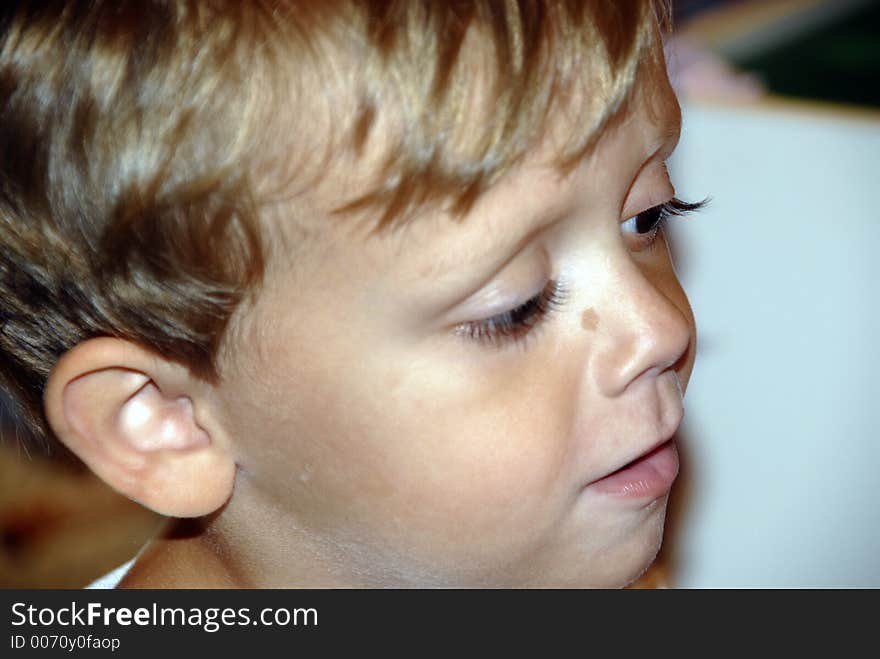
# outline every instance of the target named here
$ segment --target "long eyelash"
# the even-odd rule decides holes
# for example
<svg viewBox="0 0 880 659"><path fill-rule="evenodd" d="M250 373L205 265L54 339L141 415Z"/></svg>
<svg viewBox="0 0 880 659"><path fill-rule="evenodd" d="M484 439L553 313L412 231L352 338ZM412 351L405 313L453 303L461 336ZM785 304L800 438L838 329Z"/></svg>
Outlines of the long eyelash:
<svg viewBox="0 0 880 659"><path fill-rule="evenodd" d="M551 313L561 307L566 302L566 292L557 280L550 280L541 293L515 308L484 320L465 323L459 327L458 332L462 336L501 347L511 340L518 341L523 339L543 320Z"/></svg>
<svg viewBox="0 0 880 659"><path fill-rule="evenodd" d="M550 280L539 294L515 308L484 320L464 323L457 328L457 333L466 338L489 344L501 348L510 341L518 342L524 339L550 314L565 304L567 297L567 292L557 280ZM685 202L676 197L660 206L660 216L651 231L647 236L648 244L652 246L658 234L670 217L677 217L701 210L710 202L708 198L696 203Z"/></svg>
<svg viewBox="0 0 880 659"><path fill-rule="evenodd" d="M660 215L656 223L649 233L644 237L649 247L653 247L656 237L665 226L670 217L680 217L694 212L698 212L704 209L710 201L709 196L700 201L692 203L675 198L665 203L660 206Z"/></svg>

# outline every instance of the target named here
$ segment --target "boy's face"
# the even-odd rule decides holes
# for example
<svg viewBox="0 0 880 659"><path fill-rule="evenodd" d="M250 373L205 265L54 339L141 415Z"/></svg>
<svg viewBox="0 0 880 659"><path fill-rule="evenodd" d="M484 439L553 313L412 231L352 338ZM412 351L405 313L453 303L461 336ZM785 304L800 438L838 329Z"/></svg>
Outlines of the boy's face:
<svg viewBox="0 0 880 659"><path fill-rule="evenodd" d="M328 585L553 586L620 586L636 578L654 557L661 540L669 484L677 471L677 457L668 449L613 479L604 478L672 437L682 418L682 394L693 364L694 325L690 308L677 280L662 232L652 242L624 221L672 199L674 193L663 163L677 140L680 115L672 90L665 84L651 114L637 97L627 118L607 131L585 163L563 180L537 156L486 193L462 224L439 215L419 218L400 233L362 239L351 234L344 218L321 218L323 227L295 262L275 264L234 345L237 351L219 389L240 467L234 496L217 522L233 524L280 581L299 570L299 581ZM564 292L544 317L530 301L556 281ZM337 203L351 192L339 183Z"/></svg>

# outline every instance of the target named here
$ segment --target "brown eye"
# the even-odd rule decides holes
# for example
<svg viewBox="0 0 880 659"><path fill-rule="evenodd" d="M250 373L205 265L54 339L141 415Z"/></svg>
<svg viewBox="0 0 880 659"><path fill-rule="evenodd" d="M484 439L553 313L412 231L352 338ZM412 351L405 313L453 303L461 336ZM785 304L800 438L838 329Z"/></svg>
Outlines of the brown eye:
<svg viewBox="0 0 880 659"><path fill-rule="evenodd" d="M681 216L691 212L700 210L707 202L688 203L675 198L670 201L646 210L622 222L621 227L622 232L638 236L640 241L649 245L651 244L667 219L674 216Z"/></svg>
<svg viewBox="0 0 880 659"><path fill-rule="evenodd" d="M669 214L666 203L649 209L634 216L621 223L621 229L624 233L628 233L643 236L649 234L655 234L659 229Z"/></svg>
<svg viewBox="0 0 880 659"><path fill-rule="evenodd" d="M632 227L637 234L648 234L657 229L667 216L665 205L660 205L647 210L626 221L624 225L632 221L631 229Z"/></svg>

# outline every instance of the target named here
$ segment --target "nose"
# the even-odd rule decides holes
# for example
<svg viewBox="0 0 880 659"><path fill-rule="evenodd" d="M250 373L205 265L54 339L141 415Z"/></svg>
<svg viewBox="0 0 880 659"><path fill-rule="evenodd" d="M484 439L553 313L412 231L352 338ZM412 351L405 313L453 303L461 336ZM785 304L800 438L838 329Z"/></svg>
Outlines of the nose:
<svg viewBox="0 0 880 659"><path fill-rule="evenodd" d="M598 385L603 394L609 397L620 395L634 381L646 374L658 375L678 363L686 354L693 337L693 332L686 300L673 274L645 272L630 260L618 272L613 297L607 301L607 312L602 315L609 318L611 326L606 326L609 341L600 372ZM677 304L671 299L681 297Z"/></svg>

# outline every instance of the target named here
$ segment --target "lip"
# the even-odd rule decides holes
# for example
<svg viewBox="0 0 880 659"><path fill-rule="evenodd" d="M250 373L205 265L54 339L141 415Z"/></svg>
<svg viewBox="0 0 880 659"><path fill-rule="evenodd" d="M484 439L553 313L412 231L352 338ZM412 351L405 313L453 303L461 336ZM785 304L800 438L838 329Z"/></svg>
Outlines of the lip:
<svg viewBox="0 0 880 659"><path fill-rule="evenodd" d="M655 499L668 493L679 472L679 460L677 448L673 439L669 439L609 474L590 483L586 489L616 498L625 499Z"/></svg>
<svg viewBox="0 0 880 659"><path fill-rule="evenodd" d="M590 482L584 487L584 491L590 491L603 496L620 499L647 501L654 500L668 493L679 473L680 465L678 452L674 438L683 420L684 410L681 399L682 390L676 374L673 370L678 392L678 405L671 419L668 413L664 415L670 423L659 437L652 442L643 444L641 449L636 453L621 457L626 459L614 465L609 465L610 471Z"/></svg>

